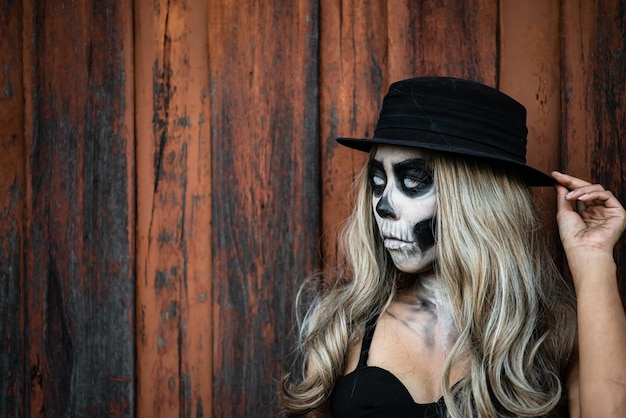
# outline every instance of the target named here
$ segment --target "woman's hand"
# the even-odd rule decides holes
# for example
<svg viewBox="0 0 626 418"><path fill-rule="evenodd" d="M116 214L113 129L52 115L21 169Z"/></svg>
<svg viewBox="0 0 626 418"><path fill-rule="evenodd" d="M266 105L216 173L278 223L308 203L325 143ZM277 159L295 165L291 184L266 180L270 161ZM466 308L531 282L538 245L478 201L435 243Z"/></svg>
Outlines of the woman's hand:
<svg viewBox="0 0 626 418"><path fill-rule="evenodd" d="M555 171L551 173L558 183L555 187L557 191L557 221L562 243L568 258L591 256L599 251L612 255L613 247L622 234L626 226L626 212L621 204L610 191L604 189L601 185L595 184Z"/></svg>

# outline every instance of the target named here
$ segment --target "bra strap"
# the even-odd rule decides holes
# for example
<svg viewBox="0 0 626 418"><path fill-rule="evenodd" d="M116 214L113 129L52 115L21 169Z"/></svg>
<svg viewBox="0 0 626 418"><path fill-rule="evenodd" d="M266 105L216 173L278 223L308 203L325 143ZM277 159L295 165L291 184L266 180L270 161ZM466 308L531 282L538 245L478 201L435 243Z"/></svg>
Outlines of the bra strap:
<svg viewBox="0 0 626 418"><path fill-rule="evenodd" d="M363 339L361 346L360 355L358 364L358 368L367 367L367 360L369 355L369 351L373 337L377 320L378 318L374 316L367 320L364 334Z"/></svg>

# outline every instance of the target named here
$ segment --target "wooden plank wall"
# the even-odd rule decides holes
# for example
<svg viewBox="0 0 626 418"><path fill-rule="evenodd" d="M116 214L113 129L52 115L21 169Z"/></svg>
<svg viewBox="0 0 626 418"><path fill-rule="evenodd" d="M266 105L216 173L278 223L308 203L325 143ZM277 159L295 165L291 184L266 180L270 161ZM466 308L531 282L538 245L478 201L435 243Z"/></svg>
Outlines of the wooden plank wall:
<svg viewBox="0 0 626 418"><path fill-rule="evenodd" d="M621 140L626 134L626 57L626 8L623 0L579 1L407 0L274 0L266 3L249 0L88 0L83 2L2 0L0 15L0 325L0 417L98 416L193 417L277 416L275 386L291 343L292 301L303 277L333 266L336 259L336 233L350 206L350 183L366 155L336 147L335 136L371 136L382 97L391 81L416 75L441 74L472 78L503 89L527 105L529 123L529 162L545 170L559 168L606 185L626 203L625 158ZM536 191L546 223L552 223L554 196L550 189ZM621 242L616 251L622 278L626 271L626 246ZM556 246L554 226L546 228ZM622 294L626 296L626 279L621 279Z"/></svg>
<svg viewBox="0 0 626 418"><path fill-rule="evenodd" d="M20 3L4 2L0 18L0 416L12 418L22 416L25 392L24 386L25 378L23 367L24 360L23 305L23 289L24 269L23 262L25 181L24 158L24 109L22 71L22 8Z"/></svg>
<svg viewBox="0 0 626 418"><path fill-rule="evenodd" d="M126 415L134 411L134 332L135 320L134 230L135 206L134 109L132 47L132 11L130 2L93 0L77 3L70 7L62 2L23 1L24 163L25 167L24 272L22 283L24 318L23 416L79 416Z"/></svg>
<svg viewBox="0 0 626 418"><path fill-rule="evenodd" d="M563 3L561 13L563 22L568 22L563 27L561 35L562 66L561 71L561 102L562 166L565 170L600 183L617 195L622 203L626 204L626 123L626 13L626 1L583 2L567 1ZM623 236L614 253L619 267L622 301L626 304L626 237Z"/></svg>
<svg viewBox="0 0 626 418"><path fill-rule="evenodd" d="M204 1L173 2L156 1L135 3L135 64L137 195L137 287L137 359L137 416L207 416L211 410L212 321L211 296L211 201L211 159L208 39L206 19L208 7Z"/></svg>
<svg viewBox="0 0 626 418"><path fill-rule="evenodd" d="M319 21L317 3L311 0L279 0L269 3L224 0L209 2L209 48L212 107L211 123L213 155L213 270L214 360L213 387L215 416L274 416L275 379L280 375L295 294L295 283L318 268L316 249L320 215L318 129L317 25Z"/></svg>

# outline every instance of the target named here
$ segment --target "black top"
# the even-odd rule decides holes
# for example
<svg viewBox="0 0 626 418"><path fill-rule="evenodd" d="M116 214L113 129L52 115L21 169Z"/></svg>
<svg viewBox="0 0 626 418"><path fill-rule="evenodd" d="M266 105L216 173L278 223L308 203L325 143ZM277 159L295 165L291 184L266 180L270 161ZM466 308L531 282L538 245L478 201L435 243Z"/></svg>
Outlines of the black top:
<svg viewBox="0 0 626 418"><path fill-rule="evenodd" d="M412 417L437 418L446 416L443 398L434 403L422 404L415 403L409 391L395 375L388 371L379 367L367 366L368 355L375 328L375 319L367 323L357 367L354 371L338 379L332 391L330 400L333 418L382 417Z"/></svg>

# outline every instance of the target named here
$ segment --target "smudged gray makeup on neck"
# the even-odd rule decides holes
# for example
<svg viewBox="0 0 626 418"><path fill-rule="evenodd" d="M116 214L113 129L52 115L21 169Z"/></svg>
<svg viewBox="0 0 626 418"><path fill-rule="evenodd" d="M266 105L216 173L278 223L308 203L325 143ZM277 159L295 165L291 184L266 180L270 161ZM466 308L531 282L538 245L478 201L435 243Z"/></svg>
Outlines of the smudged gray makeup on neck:
<svg viewBox="0 0 626 418"><path fill-rule="evenodd" d="M384 312L395 320L398 321L413 332L417 332L423 339L426 347L432 352L436 347L437 316L436 310L423 310L427 315L423 316L420 321L415 321L395 314L388 309Z"/></svg>
<svg viewBox="0 0 626 418"><path fill-rule="evenodd" d="M395 297L396 302L406 307L411 314L407 316L387 312L391 317L398 320L414 332L418 332L424 339L427 348L434 349L438 346L447 350L458 337L458 333L452 313L452 307L449 300L443 292L439 279L434 274L430 276L415 276L415 282ZM439 341L436 340L439 335Z"/></svg>

